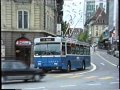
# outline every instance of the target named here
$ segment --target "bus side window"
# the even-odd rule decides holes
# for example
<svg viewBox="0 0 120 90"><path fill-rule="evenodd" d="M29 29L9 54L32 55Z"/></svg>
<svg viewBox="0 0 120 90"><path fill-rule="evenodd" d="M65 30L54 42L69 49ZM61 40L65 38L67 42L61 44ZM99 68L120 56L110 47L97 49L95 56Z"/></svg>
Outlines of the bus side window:
<svg viewBox="0 0 120 90"><path fill-rule="evenodd" d="M67 45L67 54L71 54L71 46L68 42Z"/></svg>
<svg viewBox="0 0 120 90"><path fill-rule="evenodd" d="M81 44L80 46L80 55L83 55L84 53L84 48Z"/></svg>
<svg viewBox="0 0 120 90"><path fill-rule="evenodd" d="M76 54L76 45L74 44L72 44L71 50L72 54Z"/></svg>
<svg viewBox="0 0 120 90"><path fill-rule="evenodd" d="M89 56L90 54L90 47L87 47L87 52Z"/></svg>
<svg viewBox="0 0 120 90"><path fill-rule="evenodd" d="M84 46L83 50L84 48L84 50L83 54L86 55L86 46Z"/></svg>
<svg viewBox="0 0 120 90"><path fill-rule="evenodd" d="M62 43L62 55L65 55L65 43Z"/></svg>
<svg viewBox="0 0 120 90"><path fill-rule="evenodd" d="M62 55L65 55L65 49L62 48Z"/></svg>

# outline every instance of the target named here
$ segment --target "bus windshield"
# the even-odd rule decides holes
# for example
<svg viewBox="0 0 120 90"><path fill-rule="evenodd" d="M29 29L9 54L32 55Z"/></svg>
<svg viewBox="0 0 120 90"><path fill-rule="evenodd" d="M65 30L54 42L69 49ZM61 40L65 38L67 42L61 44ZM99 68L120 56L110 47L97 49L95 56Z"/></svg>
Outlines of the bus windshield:
<svg viewBox="0 0 120 90"><path fill-rule="evenodd" d="M60 55L60 43L41 43L34 46L34 51L35 55Z"/></svg>

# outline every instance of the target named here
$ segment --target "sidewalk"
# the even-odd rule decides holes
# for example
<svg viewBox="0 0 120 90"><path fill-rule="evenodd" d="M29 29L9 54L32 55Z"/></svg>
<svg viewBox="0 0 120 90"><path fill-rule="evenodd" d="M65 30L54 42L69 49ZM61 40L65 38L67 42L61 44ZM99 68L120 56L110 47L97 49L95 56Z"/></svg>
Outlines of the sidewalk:
<svg viewBox="0 0 120 90"><path fill-rule="evenodd" d="M99 51L106 52L107 54L107 50L97 48L95 51ZM92 47L90 48L91 52L94 52Z"/></svg>
<svg viewBox="0 0 120 90"><path fill-rule="evenodd" d="M107 53L107 50L102 49L98 49L95 51L101 51L106 53L107 54L116 58L119 58L117 57L116 57L112 54Z"/></svg>
<svg viewBox="0 0 120 90"><path fill-rule="evenodd" d="M106 61L112 65L115 66L117 66L119 62L119 58L114 57L114 56L107 53L107 50L98 50L100 51L96 51L96 55L97 55L105 61Z"/></svg>
<svg viewBox="0 0 120 90"><path fill-rule="evenodd" d="M107 50L101 49L97 49L97 51L102 51L107 53Z"/></svg>

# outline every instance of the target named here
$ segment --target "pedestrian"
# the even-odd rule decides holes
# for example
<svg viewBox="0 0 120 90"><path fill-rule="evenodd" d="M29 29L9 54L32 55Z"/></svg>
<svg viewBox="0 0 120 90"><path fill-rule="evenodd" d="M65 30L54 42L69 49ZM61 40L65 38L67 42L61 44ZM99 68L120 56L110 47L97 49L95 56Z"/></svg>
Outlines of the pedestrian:
<svg viewBox="0 0 120 90"><path fill-rule="evenodd" d="M93 47L94 53L95 51L96 45L94 41Z"/></svg>

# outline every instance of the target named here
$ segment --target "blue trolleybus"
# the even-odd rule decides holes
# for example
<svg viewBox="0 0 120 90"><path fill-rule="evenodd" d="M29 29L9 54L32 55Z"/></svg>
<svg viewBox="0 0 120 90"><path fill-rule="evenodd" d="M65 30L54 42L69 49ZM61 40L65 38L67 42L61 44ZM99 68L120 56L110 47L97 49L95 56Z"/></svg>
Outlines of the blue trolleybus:
<svg viewBox="0 0 120 90"><path fill-rule="evenodd" d="M34 67L37 68L42 69L46 71L57 70L63 70L67 72L69 72L74 69L74 70L77 69L85 69L85 68L90 66L91 65L90 48L89 44L82 42L74 41L76 40L67 39L60 37L43 37L39 38L35 38L34 41L34 59L33 57L34 63Z"/></svg>

